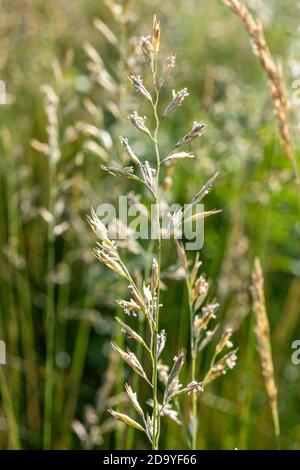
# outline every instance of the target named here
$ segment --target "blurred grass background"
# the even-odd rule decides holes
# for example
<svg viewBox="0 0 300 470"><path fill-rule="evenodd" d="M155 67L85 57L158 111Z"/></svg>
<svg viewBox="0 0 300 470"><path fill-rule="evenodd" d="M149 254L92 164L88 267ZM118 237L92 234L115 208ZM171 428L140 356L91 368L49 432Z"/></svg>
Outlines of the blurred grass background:
<svg viewBox="0 0 300 470"><path fill-rule="evenodd" d="M136 188L132 184L110 178L100 170L99 160L88 148L87 141L93 140L100 146L102 157L114 161L120 153L118 138L120 134L136 139L124 118L136 99L127 84L127 74L142 63L135 51L139 36L149 34L153 12L157 12L162 24L162 54L176 53L177 65L163 95L167 102L172 88L188 87L190 95L180 110L164 124L160 137L166 149L189 129L194 119L206 122L207 130L203 139L191 147L198 159L179 163L171 192L171 199L182 204L188 201L213 172L220 170L220 182L206 200L206 208L223 208L222 213L208 220L205 226L205 243L201 255L204 270L212 281L211 296L216 296L221 304L220 319L236 324L235 343L239 348L239 361L235 370L212 386L201 398L199 447L204 449L275 448L272 421L255 346L249 291L250 276L254 256L260 255L265 273L267 308L271 325L275 371L279 389L279 408L282 432L281 448L300 449L300 367L291 363L292 342L300 337L300 228L298 196L288 161L279 142L267 80L252 51L247 35L239 21L220 0L122 1L123 15L112 0L56 0L50 3L37 0L1 1L0 33L1 37L0 79L6 82L7 104L0 106L0 238L0 339L6 342L8 364L0 366L0 448L42 448L43 429L46 339L45 317L48 281L55 285L55 316L56 320L53 430L52 447L58 449L97 448L126 448L133 442L135 448L144 448L146 444L142 435L117 428L104 410L115 401L128 407L121 390L128 372L112 354L110 343L114 330L115 299L126 295L126 286L95 261L92 255L93 237L84 219L91 205L116 201L119 194ZM300 73L299 22L300 4L297 0L279 1L248 0L247 4L263 21L268 42L275 57L281 62L290 96ZM41 85L51 84L59 97L59 132L62 155L57 172L55 272L47 272L48 240L47 236L49 173L47 158L37 151L31 140L46 141L46 121ZM183 283L166 278L161 323L168 333L167 353L170 357L188 341L187 300ZM101 56L116 85L111 92L91 78L85 46L89 42ZM162 448L184 448L185 440L174 424L165 422L162 431ZM94 18L100 18L114 33L118 41L114 46L94 25ZM297 148L299 108L296 101L293 108L292 125L294 141ZM176 263L172 242L165 242L164 265ZM128 262L137 275L144 265L143 258L129 253ZM91 138L83 123L94 125L106 132ZM139 137L134 145L142 152L147 152L146 144ZM205 370L209 357L202 355L200 367Z"/></svg>

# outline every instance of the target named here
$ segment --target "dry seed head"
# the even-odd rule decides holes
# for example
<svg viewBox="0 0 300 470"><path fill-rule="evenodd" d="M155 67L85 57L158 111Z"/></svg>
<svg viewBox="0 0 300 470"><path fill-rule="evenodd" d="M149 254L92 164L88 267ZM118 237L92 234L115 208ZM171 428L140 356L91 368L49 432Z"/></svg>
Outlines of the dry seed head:
<svg viewBox="0 0 300 470"><path fill-rule="evenodd" d="M150 137L152 137L150 132L148 128L145 125L146 117L143 117L139 116L137 112L135 111L128 115L128 118L133 125L140 131L146 134Z"/></svg>
<svg viewBox="0 0 300 470"><path fill-rule="evenodd" d="M232 328L228 327L229 328L226 328L221 337L218 343L217 342L216 351L215 349L216 354L220 354L223 350L225 347L229 348L233 347L233 343L230 340L230 339L232 335Z"/></svg>
<svg viewBox="0 0 300 470"><path fill-rule="evenodd" d="M183 89L179 91L176 94L175 90L172 90L172 100L170 104L168 105L163 114L163 117L165 117L175 109L176 107L181 106L184 100L189 94L187 90L187 88L183 88Z"/></svg>
<svg viewBox="0 0 300 470"><path fill-rule="evenodd" d="M179 352L178 356L175 356L174 359L174 363L169 375L168 380L167 386L169 386L178 375L184 363L185 359L185 349L181 349Z"/></svg>
<svg viewBox="0 0 300 470"><path fill-rule="evenodd" d="M172 54L169 54L166 59L164 63L163 69L163 73L167 73L175 66L176 56Z"/></svg>
<svg viewBox="0 0 300 470"><path fill-rule="evenodd" d="M201 219L205 219L206 218L220 213L221 211L222 213L222 209L216 210L218 209L212 209L214 210L199 212L193 215L189 218L188 217L187 222L189 221L193 221Z"/></svg>
<svg viewBox="0 0 300 470"><path fill-rule="evenodd" d="M107 172L111 175L114 176L122 176L128 178L128 179L139 180L139 178L135 175L133 173L133 168L132 166L128 167L120 168L115 167L101 164L101 169Z"/></svg>
<svg viewBox="0 0 300 470"><path fill-rule="evenodd" d="M194 121L191 131L187 134L181 139L177 142L174 148L178 148L178 147L183 145L189 142L202 135L202 132L205 126L205 124Z"/></svg>
<svg viewBox="0 0 300 470"><path fill-rule="evenodd" d="M151 290L150 286L146 286L144 283L143 288L143 292L146 300L147 308L147 312L149 312L149 316L151 324L154 325L155 323L156 316L156 312L158 307L156 294L153 294ZM162 306L161 304L158 306Z"/></svg>
<svg viewBox="0 0 300 470"><path fill-rule="evenodd" d="M110 409L108 409L108 412L115 418L120 421L141 431L145 432L144 428L137 422L128 416L124 414L114 410Z"/></svg>
<svg viewBox="0 0 300 470"><path fill-rule="evenodd" d="M264 286L264 281L263 274L259 259L256 257L252 277L252 284L251 289L253 300L253 308L256 319L256 326L255 330L258 344L258 349L261 360L262 368L265 384L271 407L273 417L275 432L277 436L280 434L277 399L277 389L275 381L274 367L273 365L271 344L269 323L265 305Z"/></svg>
<svg viewBox="0 0 300 470"><path fill-rule="evenodd" d="M110 259L103 255L103 254L99 248L96 248L93 250L96 257L97 258L104 264L113 271L114 271L121 276L126 277L126 275L121 267L117 261Z"/></svg>
<svg viewBox="0 0 300 470"><path fill-rule="evenodd" d="M204 300L208 292L209 288L209 282L208 282L203 274L201 274L196 280L192 288L192 300L194 301L198 299L200 297Z"/></svg>
<svg viewBox="0 0 300 470"><path fill-rule="evenodd" d="M193 158L195 157L192 153L183 151L181 152L179 152L173 153L167 156L163 161L164 162L169 165L173 163L173 162L177 160L181 160L187 158Z"/></svg>
<svg viewBox="0 0 300 470"><path fill-rule="evenodd" d="M266 41L263 28L261 22L254 19L247 7L238 0L224 0L224 2L242 21L251 39L254 51L267 75L270 83L271 92L275 110L275 115L278 122L278 128L283 147L292 164L297 181L298 179L298 167L290 135L288 116L290 105L287 91L283 76L281 67L276 64Z"/></svg>
<svg viewBox="0 0 300 470"><path fill-rule="evenodd" d="M132 149L128 142L128 139L126 138L120 137L120 141L122 145L124 150L132 161L134 163L138 165L140 165L140 162L138 158Z"/></svg>
<svg viewBox="0 0 300 470"><path fill-rule="evenodd" d="M150 441L151 442L152 442L153 436L153 418L148 415L147 414L146 420L146 424L145 422L146 428L146 433Z"/></svg>
<svg viewBox="0 0 300 470"><path fill-rule="evenodd" d="M152 35L152 45L156 56L159 51L160 41L161 28L160 30L160 23L157 19L156 15L153 16Z"/></svg>
<svg viewBox="0 0 300 470"><path fill-rule="evenodd" d="M126 314L130 316L137 316L137 312L141 310L141 308L132 298L130 301L120 300L116 300L116 303L122 307L125 313Z"/></svg>
<svg viewBox="0 0 300 470"><path fill-rule="evenodd" d="M125 385L125 389L127 394L131 401L135 409L142 418L144 419L144 413L139 403L137 398L137 394L133 392L131 386L126 383Z"/></svg>
<svg viewBox="0 0 300 470"><path fill-rule="evenodd" d="M208 181L194 197L192 200L192 205L194 205L201 201L212 189L217 178L219 176L219 172L217 172L213 177L208 180Z"/></svg>
<svg viewBox="0 0 300 470"><path fill-rule="evenodd" d="M111 243L108 236L108 232L105 226L100 220L96 214L93 208L91 208L91 215L88 215L87 218L89 224L96 235L100 240L110 245Z"/></svg>
<svg viewBox="0 0 300 470"><path fill-rule="evenodd" d="M166 59L164 63L160 80L160 86L162 86L166 77L166 76L175 65L175 62L176 58L173 54L169 54Z"/></svg>
<svg viewBox="0 0 300 470"><path fill-rule="evenodd" d="M157 344L157 358L160 356L165 346L166 342L166 334L165 330L161 330L159 334L158 333Z"/></svg>
<svg viewBox="0 0 300 470"><path fill-rule="evenodd" d="M116 272L120 275L127 278L127 274L124 270L119 261L119 256L116 248L113 242L107 243L108 242L97 243L97 245L93 251L96 257L103 263L108 267Z"/></svg>
<svg viewBox="0 0 300 470"><path fill-rule="evenodd" d="M48 146L49 152L48 152L50 160L55 164L60 160L61 154L59 146L58 127L58 107L59 101L58 97L52 88L47 85L43 85L41 89L44 95L45 109L48 121L47 131L48 137Z"/></svg>
<svg viewBox="0 0 300 470"><path fill-rule="evenodd" d="M189 394L193 391L202 392L204 391L203 386L201 382L193 381L186 386L187 387L181 388L179 389L172 394L171 395L168 400L172 400L179 397L180 396L185 394Z"/></svg>
<svg viewBox="0 0 300 470"><path fill-rule="evenodd" d="M131 285L129 285L129 289L131 292L136 303L140 308L140 309L144 314L148 321L150 326L152 327L153 321L151 309L149 306L147 306L142 296L142 295L135 286Z"/></svg>
<svg viewBox="0 0 300 470"><path fill-rule="evenodd" d="M147 312L147 308L142 296L135 286L131 285L128 287L132 294L136 303L145 314Z"/></svg>
<svg viewBox="0 0 300 470"><path fill-rule="evenodd" d="M152 99L150 94L143 84L143 82L140 76L141 75L131 75L129 78L129 79L137 91L139 93L143 96L149 101L152 102Z"/></svg>
<svg viewBox="0 0 300 470"><path fill-rule="evenodd" d="M173 409L171 404L164 404L163 406L161 405L158 406L159 410L160 416L165 416L169 418L175 422L179 425L182 425L181 421L179 420L178 411L177 411Z"/></svg>
<svg viewBox="0 0 300 470"><path fill-rule="evenodd" d="M140 42L142 52L146 62L150 64L151 70L153 70L154 54L154 49L150 40L151 38L150 36L144 37L142 35Z"/></svg>
<svg viewBox="0 0 300 470"><path fill-rule="evenodd" d="M113 241L111 241L111 244L108 244L104 242L100 243L101 242L97 242L97 246L96 247L100 249L103 253L106 256L116 261L118 261L120 260L118 252L116 247Z"/></svg>
<svg viewBox="0 0 300 470"><path fill-rule="evenodd" d="M179 209L175 211L171 211L167 214L168 216L169 221L168 228L169 233L172 233L175 229L181 222L183 217L183 213L182 209Z"/></svg>
<svg viewBox="0 0 300 470"><path fill-rule="evenodd" d="M152 193L155 195L156 191L156 186L154 177L155 173L155 171L154 169L150 167L150 165L148 161L145 161L145 163L141 163L140 167L143 177L143 179L145 183Z"/></svg>
<svg viewBox="0 0 300 470"><path fill-rule="evenodd" d="M207 328L208 325L210 321L216 318L215 312L217 308L213 306L217 304L210 304L204 309L203 307L203 314L202 316L196 315L194 319L194 326L195 330L199 331Z"/></svg>
<svg viewBox="0 0 300 470"><path fill-rule="evenodd" d="M206 305L206 306L202 308L202 310L204 314L208 313L212 313L214 314L220 306L221 305L217 302L213 302L215 303L210 303Z"/></svg>
<svg viewBox="0 0 300 470"><path fill-rule="evenodd" d="M163 401L166 402L167 402L173 398L174 397L178 396L178 395L182 388L182 384L179 381L177 377L173 379L172 382L168 383L165 390L164 395Z"/></svg>
<svg viewBox="0 0 300 470"><path fill-rule="evenodd" d="M147 303L147 304L151 305L151 304L153 300L153 296L150 288L144 284L143 286L143 290Z"/></svg>
<svg viewBox="0 0 300 470"><path fill-rule="evenodd" d="M145 349L149 350L146 344L141 336L136 333L133 329L123 322L120 318L116 317L115 318L117 322L118 322L122 329L127 335L128 337L133 339L143 346Z"/></svg>
<svg viewBox="0 0 300 470"><path fill-rule="evenodd" d="M211 368L206 375L204 379L203 384L206 385L221 376L226 374L228 370L232 369L236 366L237 358L237 350L234 350L229 353L223 357L214 365Z"/></svg>
<svg viewBox="0 0 300 470"><path fill-rule="evenodd" d="M113 341L112 346L113 348L128 365L139 375L143 378L151 385L150 381L149 381L143 368L141 364L134 353L127 349L127 352L126 352L120 348Z"/></svg>

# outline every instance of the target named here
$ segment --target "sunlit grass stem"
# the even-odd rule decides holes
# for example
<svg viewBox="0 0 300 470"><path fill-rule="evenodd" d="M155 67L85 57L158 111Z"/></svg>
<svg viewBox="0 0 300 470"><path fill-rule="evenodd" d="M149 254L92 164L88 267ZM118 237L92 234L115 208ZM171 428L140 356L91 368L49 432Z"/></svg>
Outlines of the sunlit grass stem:
<svg viewBox="0 0 300 470"><path fill-rule="evenodd" d="M157 383L158 379L157 374L157 343L159 327L159 319L160 287L158 284L157 295L157 307L154 330L153 329L152 348L152 358L153 363L152 368L153 403L153 436L152 449L158 449L160 432L160 416L158 410L157 387ZM155 119L154 144L157 164L156 171L157 184L156 201L157 229L158 242L157 251L158 275L158 279L160 279L161 265L161 237L160 214L159 189L160 159L158 140L158 134L160 122L159 120L157 107L159 99L159 89L156 82L157 64L157 55L155 55L153 79L156 95L155 100L152 104Z"/></svg>
<svg viewBox="0 0 300 470"><path fill-rule="evenodd" d="M188 276L186 276L186 283L188 295L189 310L190 318L190 340L191 362L191 381L196 381L196 363L197 355L193 324L193 320L194 316L193 313L192 296L191 287L189 281ZM192 430L192 449L196 449L197 445L198 418L197 413L197 392L194 390L192 393L192 419L193 423Z"/></svg>

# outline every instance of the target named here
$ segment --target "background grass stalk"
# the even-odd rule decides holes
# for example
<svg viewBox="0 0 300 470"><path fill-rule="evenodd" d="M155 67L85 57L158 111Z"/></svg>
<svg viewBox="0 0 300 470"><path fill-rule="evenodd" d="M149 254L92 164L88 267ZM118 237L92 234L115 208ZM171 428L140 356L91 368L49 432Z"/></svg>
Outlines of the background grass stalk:
<svg viewBox="0 0 300 470"><path fill-rule="evenodd" d="M145 268L145 279L148 279L150 277L151 269L151 263L153 255L154 244L154 240L151 240L148 247L147 259L148 261ZM131 427L128 427L126 438L125 446L126 450L130 450L134 447L133 444L134 442L135 428ZM145 334L145 318L143 315L139 315L138 320L138 328L137 333L143 338ZM137 375L134 374L132 384L133 389L138 391L139 387L139 380ZM141 359L143 351L142 346L138 343L136 347L136 355L140 361Z"/></svg>
<svg viewBox="0 0 300 470"><path fill-rule="evenodd" d="M47 302L46 325L46 342L47 346L46 357L45 384L45 405L44 428L44 449L51 449L52 420L53 398L54 376L53 378L54 368L54 352L55 330L55 305L53 276L55 265L55 249L54 228L55 226L54 211L56 195L55 181L56 175L56 165L51 161L49 171L49 211L53 216L48 226L48 250L47 273Z"/></svg>
<svg viewBox="0 0 300 470"><path fill-rule="evenodd" d="M18 428L15 415L13 404L11 398L11 396L6 380L2 367L4 367L0 364L0 386L3 403L5 409L7 420L9 424L8 431L9 443L10 449L17 450L21 449L20 441L19 439Z"/></svg>
<svg viewBox="0 0 300 470"><path fill-rule="evenodd" d="M58 98L50 86L44 86L43 90L45 97L45 110L47 115L48 123L47 131L48 135L49 157L49 194L48 207L49 215L47 241L47 251L48 255L47 262L47 295L46 318L46 359L45 382L45 403L44 424L43 443L44 449L51 449L52 440L53 404L54 372L55 332L55 287L54 283L55 261L55 234L54 230L56 221L55 214L57 194L57 184L56 179L57 167L57 163L60 157L60 152L58 142L58 125L57 114Z"/></svg>
<svg viewBox="0 0 300 470"><path fill-rule="evenodd" d="M191 381L196 381L196 360L197 356L196 345L193 329L193 321L194 317L193 312L192 297L192 293L188 277L186 274L186 283L188 295L189 310L190 318L190 339L191 361ZM197 393L195 389L192 393L192 418L193 422L192 431L192 440L191 444L194 451L197 447L197 435L198 427L197 404Z"/></svg>
<svg viewBox="0 0 300 470"><path fill-rule="evenodd" d="M160 161L160 157L158 143L158 134L160 122L159 119L157 109L159 98L159 89L156 83L157 65L157 54L156 52L154 62L153 81L156 94L155 100L152 104L156 124L154 134L154 144L157 164L156 171L156 197L157 227L158 243L157 252L158 274L158 278L160 281L161 265L161 235L160 216L159 187ZM157 295L155 324L153 334L152 346L153 368L152 374L153 396L153 437L152 448L158 450L160 430L160 415L158 411L157 388L157 342L159 327L159 323L160 283L158 283Z"/></svg>

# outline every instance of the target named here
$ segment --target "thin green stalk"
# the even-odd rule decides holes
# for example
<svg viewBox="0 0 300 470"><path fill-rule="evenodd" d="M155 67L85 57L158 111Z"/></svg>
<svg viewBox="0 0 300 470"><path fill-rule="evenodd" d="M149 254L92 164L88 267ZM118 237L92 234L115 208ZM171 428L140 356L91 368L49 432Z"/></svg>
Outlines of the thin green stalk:
<svg viewBox="0 0 300 470"><path fill-rule="evenodd" d="M36 430L40 428L41 423L40 421L39 398L40 393L39 388L37 369L37 360L36 356L35 343L33 316L30 294L29 284L27 274L23 276L19 270L16 270L16 281L18 288L19 303L22 307L20 312L21 332L22 346L25 362L26 378L27 410L27 418L28 428Z"/></svg>
<svg viewBox="0 0 300 470"><path fill-rule="evenodd" d="M241 413L242 422L241 423L239 439L239 448L242 450L248 450L248 443L249 435L251 431L251 402L253 395L253 381L250 383L246 383L246 380L248 380L248 375L251 370L253 366L255 354L255 335L254 331L255 319L253 314L250 319L249 331L248 336L247 342L246 365L245 370L246 372L244 378L245 383L243 388L244 390L244 394Z"/></svg>
<svg viewBox="0 0 300 470"><path fill-rule="evenodd" d="M148 260L145 269L145 279L149 278L151 270L151 260L152 258L154 245L153 242L150 242L148 247L147 260ZM125 446L125 450L131 450L133 447L133 443L135 431L135 427L128 427ZM138 329L137 331L140 336L144 338L145 328L145 318L143 315L139 315L138 320ZM136 390L138 393L139 383L139 379L137 375L134 374L132 384L133 390ZM136 356L140 361L143 350L142 346L138 342L136 349Z"/></svg>
<svg viewBox="0 0 300 470"><path fill-rule="evenodd" d="M129 32L128 23L124 19L129 13L131 5L130 6L131 1L121 1L123 13L119 20L120 33L119 54L119 60L118 64L119 68L120 76L125 76L128 74L129 70L127 59L128 53L128 30ZM120 123L126 115L126 109L127 87L126 82L121 80L119 84L119 91L118 104L120 112L119 118L116 122L115 131L116 138L121 133L119 128ZM117 428L115 433L116 437L116 447L120 449L122 448L124 441L124 435L122 429ZM125 368L122 360L118 365L118 373L120 377L125 377ZM125 344L123 335L118 332L116 336L121 347ZM121 383L124 381L120 380L116 382L116 392L120 394L122 390ZM120 311L119 315L120 315L122 319L123 313Z"/></svg>
<svg viewBox="0 0 300 470"><path fill-rule="evenodd" d="M133 448L135 429L134 427L129 426L127 432L125 445L125 449L128 450L132 450ZM144 316L140 315L138 319L138 326L137 333L142 337L144 336L145 326ZM135 352L136 356L140 361L143 350L143 349L142 345L138 343L136 347L136 351ZM139 377L135 374L132 381L132 386L133 390L138 390Z"/></svg>
<svg viewBox="0 0 300 470"><path fill-rule="evenodd" d="M123 386L125 378L125 370L123 361L118 361L116 368L116 372L119 379L115 382L115 391L116 395L122 394L123 390ZM124 431L121 427L117 427L115 433L115 449L119 450L123 449L125 440ZM125 339L124 335L121 330L115 326L113 336L118 345L123 349L125 345ZM117 310L117 315L123 320L125 321L123 309Z"/></svg>
<svg viewBox="0 0 300 470"><path fill-rule="evenodd" d="M160 286L158 284L157 297L157 305L155 322L152 341L152 356L153 360L152 371L153 399L153 436L152 449L154 450L158 449L160 432L160 415L158 411L157 388L158 377L157 376L157 343L159 327ZM156 124L154 134L154 144L157 163L156 174L157 183L156 194L156 207L158 239L157 257L158 269L158 279L160 279L161 263L161 237L160 214L160 204L158 192L159 192L159 185L160 163L161 165L158 143L158 133L160 124L157 109L159 97L159 89L156 84L157 62L157 57L155 57L154 65L153 78L156 94L155 102L152 102Z"/></svg>
<svg viewBox="0 0 300 470"><path fill-rule="evenodd" d="M70 295L71 281L58 286L56 295L57 315L56 319L57 325L55 339L55 351L67 351L67 337L68 319L64 313L70 304ZM55 392L55 401L53 409L53 413L55 417L55 423L58 416L58 424L61 425L61 430L60 434L62 445L65 446L64 433L64 419L60 419L65 416L66 409L69 405L71 400L66 398L66 371L64 367L60 367L57 371L56 376L57 380L57 384ZM71 267L71 263L66 254L63 258L68 262ZM78 341L77 339L76 339L76 346ZM69 429L70 427L70 421L69 423Z"/></svg>
<svg viewBox="0 0 300 470"><path fill-rule="evenodd" d="M15 415L13 404L11 397L11 394L9 390L3 370L3 366L0 366L0 386L4 408L6 414L8 425L9 446L11 450L19 450L21 447L18 432L18 428Z"/></svg>
<svg viewBox="0 0 300 470"><path fill-rule="evenodd" d="M153 333L152 350L153 361L152 372L153 397L153 432L152 447L153 451L158 449L157 444L157 438L158 422L159 416L158 418L158 413L157 390L157 353L156 355L157 347L157 333L156 326L155 324L155 329Z"/></svg>
<svg viewBox="0 0 300 470"><path fill-rule="evenodd" d="M69 390L67 402L65 406L63 429L63 436L62 441L64 446L69 450L72 433L71 430L71 425L75 415L80 390L80 386L87 352L89 336L90 336L91 324L88 319L81 319L79 325L74 351L69 381ZM83 306L87 305L87 301L86 299Z"/></svg>
<svg viewBox="0 0 300 470"><path fill-rule="evenodd" d="M197 434L198 426L197 405L197 394L195 390L192 393L192 414L193 418L192 437L192 448L194 451L197 447ZM195 356L193 349L192 352L192 381L195 381L196 371L196 354Z"/></svg>
<svg viewBox="0 0 300 470"><path fill-rule="evenodd" d="M186 275L186 284L188 293L188 297L190 320L190 338L191 360L191 381L196 381L196 361L197 355L195 337L193 331L193 320L194 316L193 313L192 296L191 289L188 277ZM194 390L192 393L192 419L193 423L192 430L192 449L195 450L197 446L198 417L197 414L197 392Z"/></svg>
<svg viewBox="0 0 300 470"><path fill-rule="evenodd" d="M54 231L56 222L55 217L55 208L58 190L56 182L57 164L61 156L59 145L58 128L58 106L59 100L52 88L45 85L42 89L44 95L45 107L48 123L47 127L49 154L49 183L48 210L50 215L48 223L47 246L47 294L46 317L46 356L45 379L45 398L43 440L43 445L44 449L50 449L52 441L53 403L54 373L55 332L55 289L53 276L55 269L55 235Z"/></svg>
<svg viewBox="0 0 300 470"><path fill-rule="evenodd" d="M7 183L6 185L7 193L7 246L14 255L18 253L18 237L19 233L18 212L18 200L15 193L17 188L16 177L16 172L15 161L11 156L9 150L12 144L10 135L5 135L3 141L6 142L7 152L4 150L5 166L6 170L5 174ZM15 268L8 259L8 264L6 270L7 287L6 314L8 319L8 338L9 342L8 347L11 355L20 356L20 345L21 331L19 318L20 316L17 298L17 293L15 275ZM21 394L21 388L22 388L20 371L14 368L11 371L9 384L11 396L14 403L14 410L17 422L20 416Z"/></svg>
<svg viewBox="0 0 300 470"><path fill-rule="evenodd" d="M46 360L45 383L45 407L44 424L43 445L44 449L51 449L52 425L53 395L54 379L54 351L55 329L55 299L54 284L52 276L55 268L55 238L54 234L55 220L54 215L56 195L56 187L55 183L56 177L56 166L55 162L50 160L49 169L49 203L48 205L49 211L52 216L48 226L48 241L47 246L48 250L47 269L47 301L46 324Z"/></svg>

